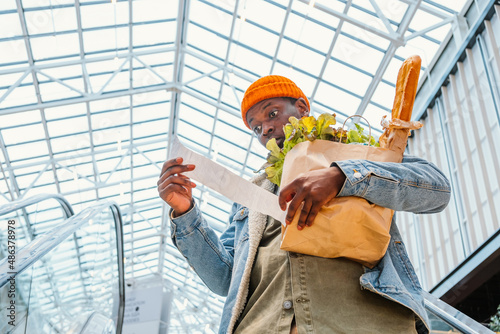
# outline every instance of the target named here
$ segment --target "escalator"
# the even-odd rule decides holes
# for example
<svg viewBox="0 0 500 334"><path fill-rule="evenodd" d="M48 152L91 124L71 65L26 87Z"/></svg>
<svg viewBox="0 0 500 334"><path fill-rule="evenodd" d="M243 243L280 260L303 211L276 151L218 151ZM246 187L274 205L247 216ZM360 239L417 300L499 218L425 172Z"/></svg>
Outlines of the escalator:
<svg viewBox="0 0 500 334"><path fill-rule="evenodd" d="M40 195L31 198L0 206L0 219L8 224L0 224L0 317L8 321L0 321L0 334L7 333L93 333L122 333L125 298L123 239L121 214L116 203L107 201L99 202L75 215L69 203L60 196ZM427 292L424 292L425 306L430 319L431 333L441 333L492 334L493 332ZM56 200L62 210L62 221L54 226L39 218L48 212L53 215L54 207L37 207L43 202ZM14 235L8 227L11 221L17 222L24 219L24 223L19 223L15 228L20 230L16 241L23 245L10 254L7 247L10 235ZM30 211L29 206L37 205L35 210Z"/></svg>
<svg viewBox="0 0 500 334"><path fill-rule="evenodd" d="M15 202L0 207L0 219L5 222L0 231L0 240L2 251L0 260L0 333L121 333L123 320L125 295L122 221L119 208L115 203L107 201L99 202L75 215L69 205L61 196L40 196ZM29 206L39 206L43 202L51 199L58 201L63 211L63 221L49 228L47 224L33 217L43 215L43 211L54 213L53 207L29 212Z"/></svg>

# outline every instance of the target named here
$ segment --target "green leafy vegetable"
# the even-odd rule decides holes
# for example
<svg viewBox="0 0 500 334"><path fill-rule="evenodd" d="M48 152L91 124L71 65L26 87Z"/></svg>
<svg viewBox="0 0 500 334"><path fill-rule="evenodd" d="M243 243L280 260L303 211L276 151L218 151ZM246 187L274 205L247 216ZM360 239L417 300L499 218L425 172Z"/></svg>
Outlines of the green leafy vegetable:
<svg viewBox="0 0 500 334"><path fill-rule="evenodd" d="M300 119L293 117L289 117L289 123L284 126L285 141L281 150L276 142L275 138L268 141L265 147L270 151L266 162L261 168L265 168L268 179L279 186L281 179L284 161L286 154L296 145L301 142L308 141L313 141L317 139L346 143L356 143L367 144L369 141L371 146L380 146L373 137L368 138L364 133L363 127L356 123L356 129L352 129L348 131L344 130L340 127L336 128L332 126L336 124L336 115L325 113L320 115L317 119L312 116L304 117Z"/></svg>

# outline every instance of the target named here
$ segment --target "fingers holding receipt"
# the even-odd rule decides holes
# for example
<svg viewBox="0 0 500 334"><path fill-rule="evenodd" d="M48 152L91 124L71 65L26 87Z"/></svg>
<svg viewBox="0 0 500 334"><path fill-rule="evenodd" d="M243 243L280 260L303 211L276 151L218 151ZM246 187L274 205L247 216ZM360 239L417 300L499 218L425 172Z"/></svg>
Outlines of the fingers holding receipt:
<svg viewBox="0 0 500 334"><path fill-rule="evenodd" d="M252 210L271 216L284 224L286 211L281 211L278 200L278 196L244 179L208 158L197 153L185 147L179 140L177 136L173 136L170 157L182 157L185 163L196 165L195 169L184 174L235 202L245 206Z"/></svg>

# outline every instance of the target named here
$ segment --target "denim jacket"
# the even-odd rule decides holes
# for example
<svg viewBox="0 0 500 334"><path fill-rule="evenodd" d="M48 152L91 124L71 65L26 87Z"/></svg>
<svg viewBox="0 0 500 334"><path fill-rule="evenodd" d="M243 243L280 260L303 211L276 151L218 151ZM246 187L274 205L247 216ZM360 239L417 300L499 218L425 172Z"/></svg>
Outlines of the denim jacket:
<svg viewBox="0 0 500 334"><path fill-rule="evenodd" d="M252 266L267 219L263 214L251 211L235 202L229 218L230 224L220 237L210 228L196 205L184 215L171 219L171 235L173 242L202 280L213 292L226 297L218 333L232 333L235 324L245 305ZM362 197L372 203L398 211L406 211L419 214L441 212L447 205L450 198L450 188L449 181L437 167L422 159L406 155L401 163L377 162L362 160L353 160L339 161L332 164L338 166L345 174L346 180L337 197L350 196ZM394 215L390 230L391 240L385 255L373 269L364 267L364 273L360 278L361 287L408 307L417 315L417 330L420 334L429 332L428 320L421 294L421 288L397 227ZM272 184L262 175L253 181L271 192L273 188Z"/></svg>

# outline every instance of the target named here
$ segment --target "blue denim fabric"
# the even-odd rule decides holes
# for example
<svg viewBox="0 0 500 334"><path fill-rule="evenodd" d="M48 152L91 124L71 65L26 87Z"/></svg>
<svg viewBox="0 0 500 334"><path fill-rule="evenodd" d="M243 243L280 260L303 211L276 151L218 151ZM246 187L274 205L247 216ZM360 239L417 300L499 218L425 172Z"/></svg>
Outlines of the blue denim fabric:
<svg viewBox="0 0 500 334"><path fill-rule="evenodd" d="M190 211L179 217L172 219L171 234L173 242L206 285L214 292L223 296L227 296L218 333L226 333L248 254L248 209L234 203L229 219L230 224L225 232L219 238L202 217L201 213L196 205ZM346 180L338 196L355 196L364 198L370 202L399 211L407 211L415 213L434 213L443 210L450 200L450 188L449 181L436 166L422 159L406 155L401 163L374 162L363 160L355 160L339 161L332 164L342 169L346 176ZM360 278L361 287L381 295L413 310L426 325L428 321L421 294L421 287L407 253L396 224L394 215L390 231L391 241L386 253L380 262L372 269L365 268L365 272ZM417 323L417 330L421 333L428 332L427 326Z"/></svg>

